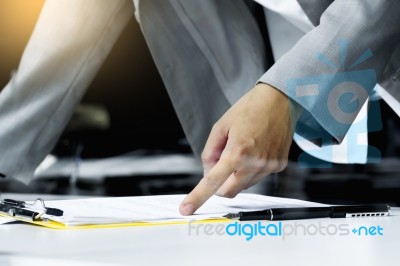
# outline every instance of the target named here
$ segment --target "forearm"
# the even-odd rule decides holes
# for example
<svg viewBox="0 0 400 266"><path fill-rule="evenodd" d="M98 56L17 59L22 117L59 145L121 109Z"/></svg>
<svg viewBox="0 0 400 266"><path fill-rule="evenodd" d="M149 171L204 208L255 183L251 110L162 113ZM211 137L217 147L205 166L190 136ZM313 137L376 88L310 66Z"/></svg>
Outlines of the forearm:
<svg viewBox="0 0 400 266"><path fill-rule="evenodd" d="M352 1L336 0L323 14L320 25L307 34L297 43L295 47L279 60L266 74L261 77L260 82L266 83L276 87L302 106L305 111L300 119L300 123L324 134L329 134L336 140L341 141L369 93L381 77L384 68L399 42L400 36L400 28L395 26L399 18L400 10L400 4L394 1ZM331 94L336 85L347 81L354 82L345 84L348 92L355 93L359 101L359 108L350 115L339 111L327 110L336 96ZM367 56L363 60L357 61L363 54ZM361 85L363 90L358 89Z"/></svg>

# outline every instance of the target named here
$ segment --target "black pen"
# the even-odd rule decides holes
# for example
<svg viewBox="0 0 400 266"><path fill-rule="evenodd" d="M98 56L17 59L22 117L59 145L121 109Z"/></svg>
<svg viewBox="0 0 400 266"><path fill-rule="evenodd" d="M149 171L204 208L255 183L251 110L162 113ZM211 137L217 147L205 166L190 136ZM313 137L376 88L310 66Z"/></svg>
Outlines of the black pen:
<svg viewBox="0 0 400 266"><path fill-rule="evenodd" d="M365 217L388 216L390 213L390 206L386 204L367 204L365 205L349 205L339 206L317 207L304 207L282 208L272 208L258 211L254 211L234 213L227 214L224 217L236 220L244 221L255 220L269 220L273 221L286 220L309 219L316 218L335 218L358 217Z"/></svg>

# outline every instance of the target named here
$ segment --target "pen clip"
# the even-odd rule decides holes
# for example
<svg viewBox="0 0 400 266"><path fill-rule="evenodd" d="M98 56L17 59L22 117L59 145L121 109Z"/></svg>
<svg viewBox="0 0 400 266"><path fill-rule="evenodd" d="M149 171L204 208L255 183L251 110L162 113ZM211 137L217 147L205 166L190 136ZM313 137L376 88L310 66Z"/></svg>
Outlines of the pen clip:
<svg viewBox="0 0 400 266"><path fill-rule="evenodd" d="M43 198L38 198L32 203L10 199L5 199L0 202L0 212L9 216L19 218L28 219L32 221L36 221L41 220L44 214L55 216L63 216L63 211L59 209L46 207Z"/></svg>

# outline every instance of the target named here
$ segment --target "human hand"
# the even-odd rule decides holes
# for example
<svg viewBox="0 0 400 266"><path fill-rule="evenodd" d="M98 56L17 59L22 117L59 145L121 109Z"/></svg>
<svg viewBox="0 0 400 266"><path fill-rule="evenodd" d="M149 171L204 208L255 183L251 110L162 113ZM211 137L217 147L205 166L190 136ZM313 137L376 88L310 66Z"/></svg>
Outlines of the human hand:
<svg viewBox="0 0 400 266"><path fill-rule="evenodd" d="M294 128L299 116L298 112L294 112L287 96L273 87L266 84L258 84L227 111L213 127L202 154L202 159L204 170L204 176L197 186L190 192L180 205L180 214L185 215L191 215L206 201L214 194L231 198L236 196L240 191L253 185L269 174L282 171L286 166Z"/></svg>

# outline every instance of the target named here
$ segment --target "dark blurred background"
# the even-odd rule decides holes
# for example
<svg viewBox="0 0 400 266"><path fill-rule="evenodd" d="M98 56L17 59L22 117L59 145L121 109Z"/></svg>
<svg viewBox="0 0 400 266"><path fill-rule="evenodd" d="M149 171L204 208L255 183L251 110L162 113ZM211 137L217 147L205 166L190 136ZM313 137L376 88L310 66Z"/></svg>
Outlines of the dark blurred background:
<svg viewBox="0 0 400 266"><path fill-rule="evenodd" d="M147 48L137 22L133 18L124 31L88 90L79 108L85 112L77 112L52 153L57 159L58 166L51 172L34 180L29 188L5 182L0 183L0 190L6 192L101 195L117 196L180 193L187 193L201 178L201 166L196 158L192 155L165 89ZM296 161L300 152L297 146L293 145L290 156L291 160L287 169L282 173L271 176L249 191L264 194L298 198L331 203L384 202L400 206L400 120L387 105L381 102L381 110L383 117L383 131L369 134L370 144L379 148L382 153L382 160L379 164L356 165L334 165L329 168L299 168ZM6 85L12 72L17 69L19 60L32 31L44 0L1 0L0 5L0 90ZM183 163L193 165L193 170L177 171L150 171L146 173L119 174L85 178L79 178L79 167L84 160L105 159L133 151L134 158L149 158L151 167L151 158L158 156L184 155ZM92 107L107 117L105 125L97 127L81 121L91 121L86 108ZM66 175L64 170L69 167L73 169Z"/></svg>

